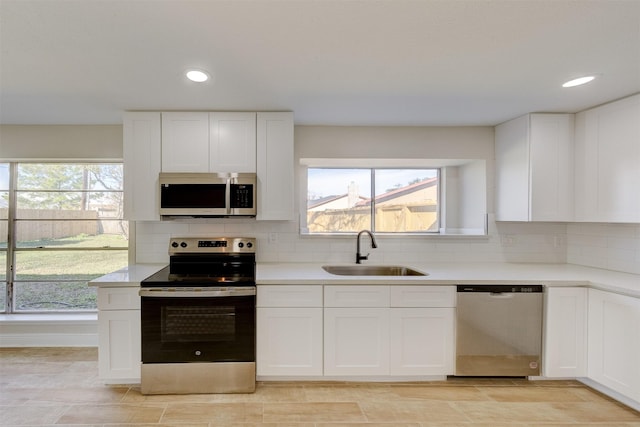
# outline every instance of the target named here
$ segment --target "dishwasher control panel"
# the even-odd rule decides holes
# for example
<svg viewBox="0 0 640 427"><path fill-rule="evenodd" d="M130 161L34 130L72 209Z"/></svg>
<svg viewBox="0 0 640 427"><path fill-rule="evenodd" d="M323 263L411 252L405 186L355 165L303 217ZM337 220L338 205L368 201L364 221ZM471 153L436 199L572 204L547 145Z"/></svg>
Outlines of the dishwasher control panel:
<svg viewBox="0 0 640 427"><path fill-rule="evenodd" d="M457 292L492 293L543 293L543 285L457 285Z"/></svg>

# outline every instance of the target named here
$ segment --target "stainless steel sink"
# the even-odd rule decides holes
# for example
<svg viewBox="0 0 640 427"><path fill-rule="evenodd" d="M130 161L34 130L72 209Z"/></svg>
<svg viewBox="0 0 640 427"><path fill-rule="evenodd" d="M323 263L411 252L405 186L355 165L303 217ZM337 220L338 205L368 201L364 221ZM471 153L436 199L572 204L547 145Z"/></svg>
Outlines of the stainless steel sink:
<svg viewBox="0 0 640 427"><path fill-rule="evenodd" d="M399 266L373 265L326 265L321 267L330 274L348 276L427 276L428 274L407 267Z"/></svg>

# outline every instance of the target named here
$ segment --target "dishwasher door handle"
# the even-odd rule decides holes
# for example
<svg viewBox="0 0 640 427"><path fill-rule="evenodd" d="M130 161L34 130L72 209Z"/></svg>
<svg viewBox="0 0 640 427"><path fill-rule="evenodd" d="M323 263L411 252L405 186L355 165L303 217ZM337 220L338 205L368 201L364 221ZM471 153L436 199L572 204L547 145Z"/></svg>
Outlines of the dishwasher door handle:
<svg viewBox="0 0 640 427"><path fill-rule="evenodd" d="M489 295L491 298L502 299L510 299L514 297L514 294L512 293L498 292L490 292Z"/></svg>

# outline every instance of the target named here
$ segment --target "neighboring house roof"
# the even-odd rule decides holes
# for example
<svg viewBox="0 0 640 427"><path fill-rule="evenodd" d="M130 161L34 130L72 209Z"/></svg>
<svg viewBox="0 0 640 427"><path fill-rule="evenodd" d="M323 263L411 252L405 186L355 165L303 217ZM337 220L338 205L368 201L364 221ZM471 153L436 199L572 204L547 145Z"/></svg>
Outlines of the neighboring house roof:
<svg viewBox="0 0 640 427"><path fill-rule="evenodd" d="M378 203L386 202L393 199L427 188L437 185L437 179L436 177L391 190L375 197L375 202ZM346 194L326 196L318 199L308 200L307 205L307 209L311 210L347 197L349 195L345 193ZM371 199L359 196L360 200L355 206L367 206L371 204Z"/></svg>
<svg viewBox="0 0 640 427"><path fill-rule="evenodd" d="M389 191L375 197L375 202L380 203L388 201L423 189L437 185L437 178L435 177ZM371 204L371 199L367 199L359 203L355 206L366 206Z"/></svg>
<svg viewBox="0 0 640 427"><path fill-rule="evenodd" d="M326 196L318 199L308 200L307 205L307 209L311 209L315 208L324 204L326 204L347 196L347 194L342 194L344 195L336 195Z"/></svg>

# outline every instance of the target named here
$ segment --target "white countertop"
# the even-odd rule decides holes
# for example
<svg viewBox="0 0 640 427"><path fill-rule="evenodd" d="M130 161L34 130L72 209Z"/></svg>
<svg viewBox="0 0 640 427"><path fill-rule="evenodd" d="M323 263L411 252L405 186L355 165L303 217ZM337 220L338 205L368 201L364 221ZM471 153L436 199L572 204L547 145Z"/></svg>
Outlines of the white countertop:
<svg viewBox="0 0 640 427"><path fill-rule="evenodd" d="M567 264L496 263L449 263L401 264L428 274L427 276L338 276L326 272L321 268L323 264L307 263L259 263L257 270L257 285L278 284L284 285L291 284L399 284L427 285L480 284L541 284L547 286L586 286L613 291L633 296L640 297L640 275L619 272Z"/></svg>
<svg viewBox="0 0 640 427"><path fill-rule="evenodd" d="M124 287L139 286L140 281L155 273L167 265L168 264L133 264L90 281L88 286L103 287L117 287L122 286Z"/></svg>
<svg viewBox="0 0 640 427"><path fill-rule="evenodd" d="M256 281L259 286L272 284L281 285L360 285L365 284L412 285L429 285L480 284L486 283L503 284L541 284L547 286L586 286L620 293L640 298L640 275L612 271L568 264L496 263L440 263L406 264L402 265L427 273L427 276L339 276L325 272L322 268L323 264L313 263L258 263ZM139 286L140 281L166 266L166 264L135 264L93 280L89 285L100 287ZM375 265L370 263L363 265Z"/></svg>

